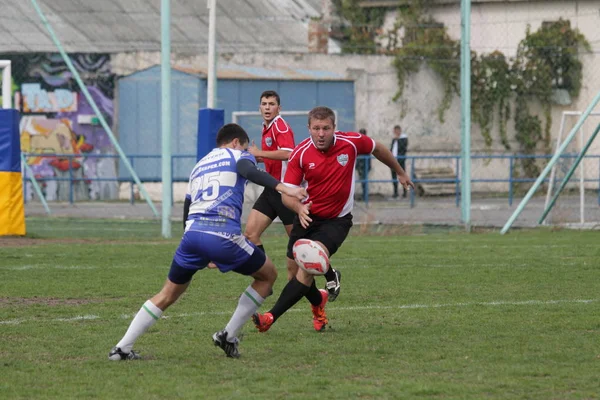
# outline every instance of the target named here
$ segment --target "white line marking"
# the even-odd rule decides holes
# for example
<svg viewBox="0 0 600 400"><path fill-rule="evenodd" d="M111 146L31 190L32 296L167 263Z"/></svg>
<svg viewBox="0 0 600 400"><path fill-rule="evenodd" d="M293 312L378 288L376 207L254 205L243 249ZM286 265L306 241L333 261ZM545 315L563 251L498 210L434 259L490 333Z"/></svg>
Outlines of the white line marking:
<svg viewBox="0 0 600 400"><path fill-rule="evenodd" d="M568 304L588 304L598 302L600 299L578 299L568 300L535 300L513 301L474 302L431 304L412 304L392 306L367 306L335 307L327 307L330 312L348 311L381 310L397 309L399 310L422 309L430 309L460 307L485 306L491 307L504 306L520 306L543 305ZM112 318L105 318L95 315L79 315L79 316L49 319L37 318L4 320L0 320L0 325L17 325L28 322L68 322L90 320L111 320ZM174 314L162 316L161 319L196 317L222 315L231 315L234 310L227 311L212 311ZM121 314L120 319L132 319L136 314ZM306 309L294 308L287 312L306 312Z"/></svg>
<svg viewBox="0 0 600 400"><path fill-rule="evenodd" d="M96 315L84 315L80 316L77 316L69 318L57 318L51 321L69 322L73 321L90 320L100 319L100 317Z"/></svg>

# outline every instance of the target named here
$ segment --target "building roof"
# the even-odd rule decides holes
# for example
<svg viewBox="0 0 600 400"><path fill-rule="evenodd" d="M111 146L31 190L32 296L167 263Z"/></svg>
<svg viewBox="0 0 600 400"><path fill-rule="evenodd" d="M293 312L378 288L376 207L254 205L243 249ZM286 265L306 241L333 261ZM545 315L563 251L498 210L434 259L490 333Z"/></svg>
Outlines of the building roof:
<svg viewBox="0 0 600 400"><path fill-rule="evenodd" d="M160 21L161 0L36 0L67 52L90 52L109 53L135 51L160 51L161 30ZM218 0L216 30L218 51L222 53L231 52L308 52L308 22L311 18L320 16L322 0ZM56 48L30 1L0 0L0 52L55 52ZM208 48L208 17L207 0L171 0L171 50L175 53L193 54L206 53Z"/></svg>
<svg viewBox="0 0 600 400"><path fill-rule="evenodd" d="M225 63L218 66L216 73L218 79L250 79L273 80L318 80L320 81L331 80L335 81L340 80L349 80L346 76L331 71L312 69L304 69L288 67L270 68L256 67ZM178 65L172 67L182 72L197 75L203 77L207 77L207 69L203 68L195 68Z"/></svg>

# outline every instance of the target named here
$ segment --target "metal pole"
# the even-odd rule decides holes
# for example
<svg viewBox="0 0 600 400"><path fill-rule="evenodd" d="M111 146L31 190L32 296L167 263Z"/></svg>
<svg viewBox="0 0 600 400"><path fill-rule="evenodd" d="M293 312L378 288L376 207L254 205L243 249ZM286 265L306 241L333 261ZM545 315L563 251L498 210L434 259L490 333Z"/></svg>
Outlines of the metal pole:
<svg viewBox="0 0 600 400"><path fill-rule="evenodd" d="M551 198L552 192L554 188L554 183L556 172L556 165L551 170L547 193L546 196L545 203L544 207L547 208ZM563 131L565 123L565 113L563 112L560 125L557 141L557 150L561 143Z"/></svg>
<svg viewBox="0 0 600 400"><path fill-rule="evenodd" d="M135 171L133 169L115 137L111 129L108 125L105 119L81 78L61 44L61 43L38 4L36 0L31 1L42 22L48 31L53 41L83 94L97 116L101 125L106 132L122 160L125 166L131 174L143 195L153 212L155 216L158 216L158 212Z"/></svg>
<svg viewBox="0 0 600 400"><path fill-rule="evenodd" d="M21 159L24 169L26 170L27 176L32 184L35 192L39 198L41 202L44 207L47 214L50 215L51 213L50 209L41 189L36 179L35 178L34 173L30 166L27 163L27 161L23 153L21 153Z"/></svg>
<svg viewBox="0 0 600 400"><path fill-rule="evenodd" d="M461 137L462 141L461 152L462 162L461 189L462 218L466 231L470 233L471 225L471 218L470 214L471 200L471 137L470 131L471 123L471 96L470 33L471 0L461 0Z"/></svg>
<svg viewBox="0 0 600 400"><path fill-rule="evenodd" d="M162 161L162 234L163 238L171 238L171 223L170 219L172 206L172 183L171 150L171 67L170 62L171 50L170 27L170 0L161 0L161 139L162 149L161 153Z"/></svg>
<svg viewBox="0 0 600 400"><path fill-rule="evenodd" d="M585 188L584 189L585 179L585 172L583 166L580 170L580 183L579 187L580 191L580 222L583 226L584 222L585 206L584 192ZM583 150L584 133L583 126L580 130L579 141L579 148Z"/></svg>
<svg viewBox="0 0 600 400"><path fill-rule="evenodd" d="M541 184L547 175L571 141L586 119L600 100L600 91L592 101L586 110L581 116L577 123L551 159L534 184L522 200L517 208L506 223L500 233L504 234L508 231L527 203Z"/></svg>
<svg viewBox="0 0 600 400"><path fill-rule="evenodd" d="M207 89L207 108L211 109L215 108L216 98L216 0L207 0L207 8L209 8L209 24L208 47L208 66Z"/></svg>
<svg viewBox="0 0 600 400"><path fill-rule="evenodd" d="M600 131L600 124L599 124L585 146L581 151L574 163L563 180L559 188L555 193L548 206L544 211L538 223L541 224L544 220L554 205L560 193L564 188L577 167L582 160L595 138Z"/></svg>
<svg viewBox="0 0 600 400"><path fill-rule="evenodd" d="M509 206L512 206L513 198L513 172L514 166L513 168L514 163L512 155L509 160L509 191L508 189L509 195Z"/></svg>

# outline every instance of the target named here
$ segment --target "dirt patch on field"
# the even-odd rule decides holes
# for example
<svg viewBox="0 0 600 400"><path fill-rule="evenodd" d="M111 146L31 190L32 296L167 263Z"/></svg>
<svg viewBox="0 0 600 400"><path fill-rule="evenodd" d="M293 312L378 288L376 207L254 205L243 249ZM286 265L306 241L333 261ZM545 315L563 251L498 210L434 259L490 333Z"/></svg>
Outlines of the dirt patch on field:
<svg viewBox="0 0 600 400"><path fill-rule="evenodd" d="M169 240L155 240L157 239L147 240L142 239L136 240L118 240L112 239L108 240L104 239L95 239L86 238L88 239L76 238L50 238L46 239L42 238L12 237L0 237L0 248L5 247L26 247L40 245L63 244L136 244L140 243L149 244L168 244Z"/></svg>
<svg viewBox="0 0 600 400"><path fill-rule="evenodd" d="M16 237L0 237L0 247L23 247L40 245L55 244L63 244L86 243L92 243L96 241L88 239L67 238L63 238L55 239L57 238L48 239L38 238Z"/></svg>
<svg viewBox="0 0 600 400"><path fill-rule="evenodd" d="M39 297L35 296L30 298L16 297L0 297L0 307L20 305L37 305L37 304L49 306L76 305L76 306L94 303L101 303L106 301L106 299L97 299L79 298L69 299L50 297Z"/></svg>

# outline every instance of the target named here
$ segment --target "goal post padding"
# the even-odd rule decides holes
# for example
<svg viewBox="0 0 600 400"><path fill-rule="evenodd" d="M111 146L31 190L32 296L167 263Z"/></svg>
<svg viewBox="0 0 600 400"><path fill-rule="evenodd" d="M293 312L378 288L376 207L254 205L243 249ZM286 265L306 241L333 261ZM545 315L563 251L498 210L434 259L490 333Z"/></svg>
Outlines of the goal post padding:
<svg viewBox="0 0 600 400"><path fill-rule="evenodd" d="M5 235L25 235L26 231L21 166L21 154L19 128L20 116L17 110L13 109L0 109L0 236Z"/></svg>
<svg viewBox="0 0 600 400"><path fill-rule="evenodd" d="M212 149L216 147L216 138L218 130L224 125L224 109L214 109L204 108L199 110L197 141L197 161L209 153Z"/></svg>

